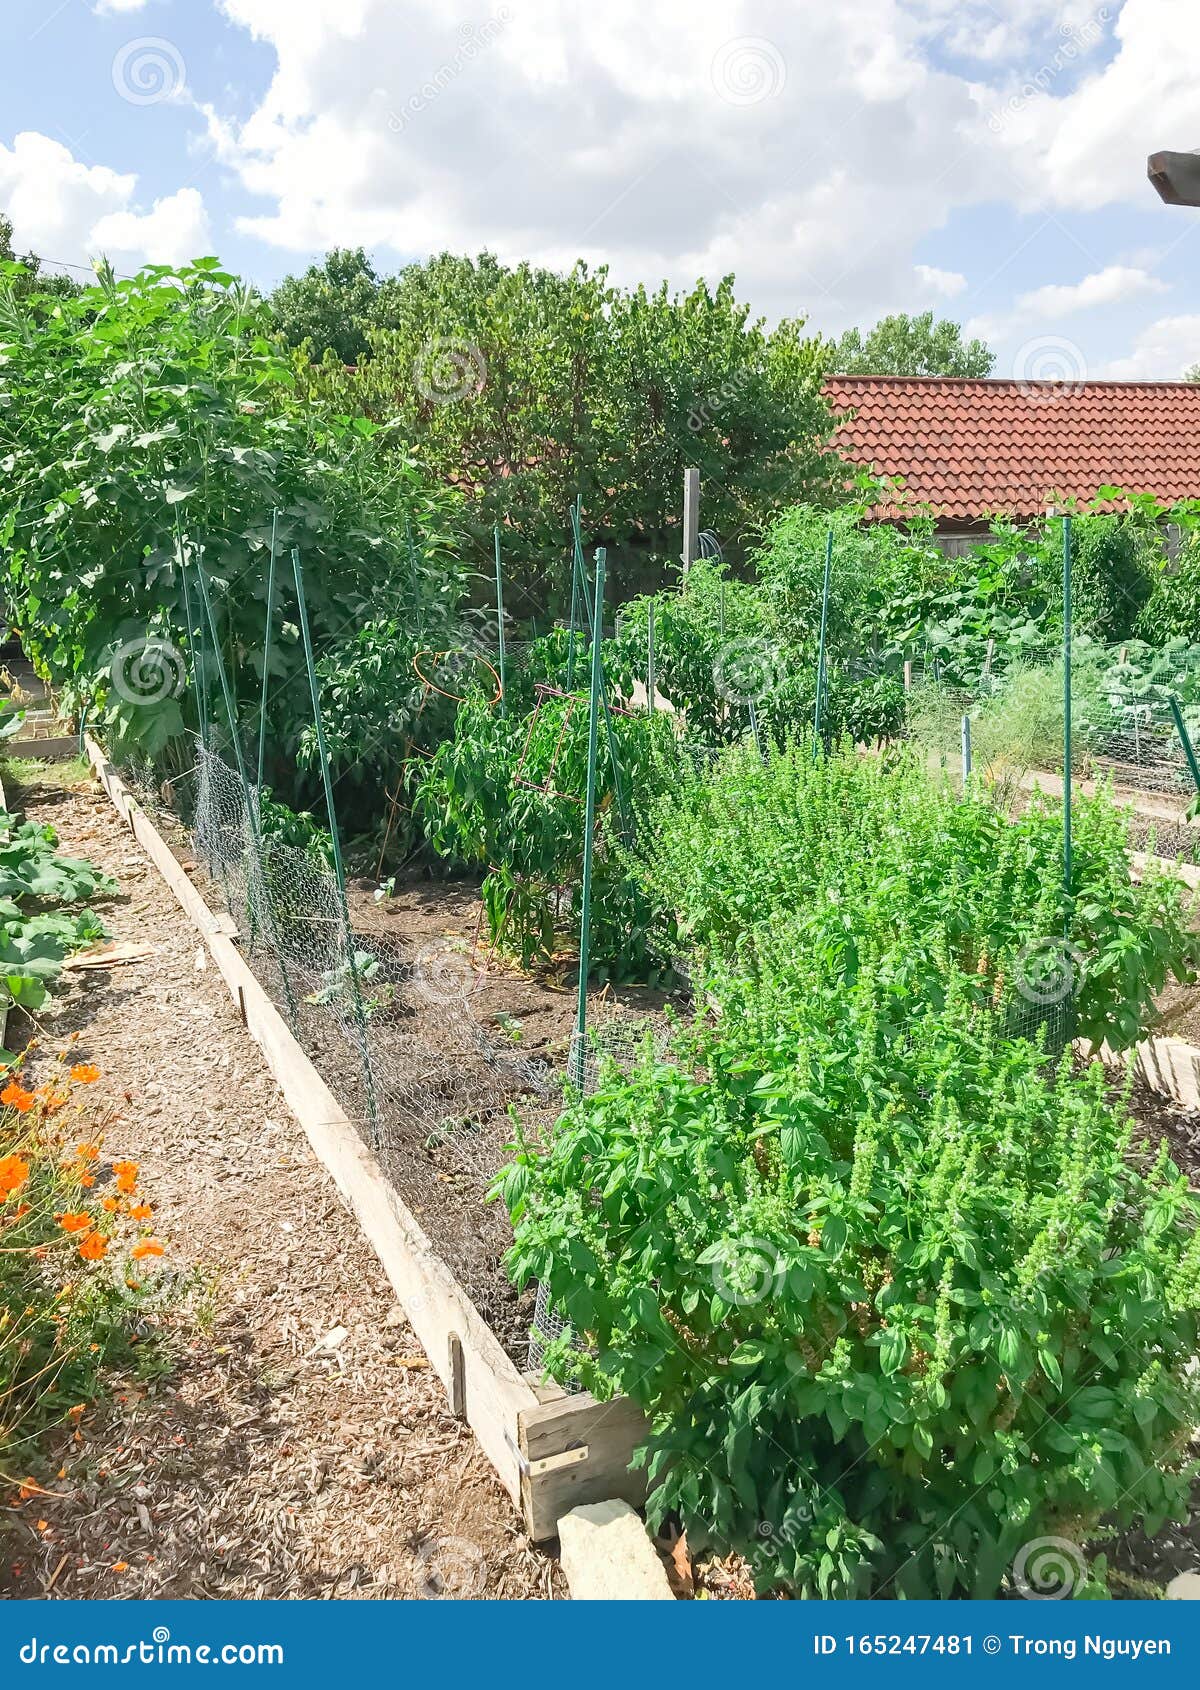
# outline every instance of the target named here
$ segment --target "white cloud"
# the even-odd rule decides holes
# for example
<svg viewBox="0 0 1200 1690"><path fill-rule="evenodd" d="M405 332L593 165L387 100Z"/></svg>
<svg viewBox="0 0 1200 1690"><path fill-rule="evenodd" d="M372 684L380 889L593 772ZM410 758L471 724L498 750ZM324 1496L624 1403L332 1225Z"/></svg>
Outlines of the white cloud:
<svg viewBox="0 0 1200 1690"><path fill-rule="evenodd" d="M93 9L98 16L126 13L133 13L143 9L148 4L150 0L94 0Z"/></svg>
<svg viewBox="0 0 1200 1690"><path fill-rule="evenodd" d="M0 142L0 201L13 221L15 250L36 252L50 264L79 264L104 253L125 266L146 261L172 263L208 253L212 241L202 195L193 187L156 199L150 211L140 209L136 199L137 177L99 165L83 165L62 142L30 130L17 135L10 150Z"/></svg>
<svg viewBox="0 0 1200 1690"><path fill-rule="evenodd" d="M1021 295L1017 302L1019 311L1037 316L1063 316L1085 308L1108 305L1149 293L1167 292L1165 283L1144 269L1113 264L1085 277L1074 285L1046 285Z"/></svg>
<svg viewBox="0 0 1200 1690"><path fill-rule="evenodd" d="M218 0L226 16L275 48L278 69L257 110L241 125L215 111L206 113L216 152L263 207L240 220L242 230L298 256L334 244L363 244L408 257L447 247L556 264L605 259L622 282L665 278L680 286L736 268L741 290L770 316L810 312L822 326L838 326L879 308L910 309L953 287L914 270L912 250L959 205L982 197L988 187L979 150L966 138L979 113L966 82L933 67L921 54L922 21L898 0L863 0L854 8L789 7L752 0L699 9L688 0L609 0L605 7L566 7L556 0L468 0L450 13L438 0Z"/></svg>
<svg viewBox="0 0 1200 1690"><path fill-rule="evenodd" d="M201 194L194 188L187 187L154 201L152 210L144 213L128 210L112 213L99 220L91 230L89 245L113 258L175 265L208 254L212 242L209 222Z"/></svg>
<svg viewBox="0 0 1200 1690"><path fill-rule="evenodd" d="M914 269L923 291L945 298L952 298L964 291L967 285L967 277L961 273L949 271L924 264L917 264Z"/></svg>
<svg viewBox="0 0 1200 1690"><path fill-rule="evenodd" d="M0 143L0 200L14 224L14 246L19 250L31 250L62 262L75 262L86 255L86 236L99 216L126 208L136 187L136 177L101 166L88 166L76 160L65 145L37 132L25 131L16 135L11 150Z"/></svg>
<svg viewBox="0 0 1200 1690"><path fill-rule="evenodd" d="M1200 363L1200 314L1184 314L1158 319L1139 333L1129 354L1111 361L1102 373L1112 379L1180 379L1189 368Z"/></svg>

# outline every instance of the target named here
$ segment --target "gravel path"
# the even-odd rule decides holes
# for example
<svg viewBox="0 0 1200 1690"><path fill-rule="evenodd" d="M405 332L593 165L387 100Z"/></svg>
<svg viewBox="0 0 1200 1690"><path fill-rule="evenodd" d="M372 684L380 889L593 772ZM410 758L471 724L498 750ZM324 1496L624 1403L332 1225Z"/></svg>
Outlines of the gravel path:
<svg viewBox="0 0 1200 1690"><path fill-rule="evenodd" d="M517 1515L467 1429L448 1415L443 1393L371 1252L286 1107L193 928L93 781L65 790L47 780L9 793L10 805L58 829L62 849L98 862L119 880L120 896L102 912L113 937L151 944L149 958L106 973L91 973L59 1001L45 1024L54 1042L78 1029L78 1054L104 1070L98 1090L123 1110L105 1148L137 1160L174 1268L194 1274L185 1302L168 1317L164 1366L118 1382L116 1400L83 1416L78 1435L65 1434L47 1452L54 1498L40 1496L15 1513L17 1547L0 1570L0 1595L61 1598L391 1598L438 1594L526 1599L562 1594L556 1564L530 1548Z"/></svg>

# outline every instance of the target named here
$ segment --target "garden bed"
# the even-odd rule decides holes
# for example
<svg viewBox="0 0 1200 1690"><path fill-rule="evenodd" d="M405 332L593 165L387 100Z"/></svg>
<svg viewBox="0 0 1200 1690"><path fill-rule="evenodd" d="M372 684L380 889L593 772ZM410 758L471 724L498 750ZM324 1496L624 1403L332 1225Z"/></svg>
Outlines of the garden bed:
<svg viewBox="0 0 1200 1690"><path fill-rule="evenodd" d="M552 1539L562 1514L578 1504L618 1495L636 1504L644 1498L644 1475L629 1470L630 1459L646 1428L639 1410L623 1398L597 1404L587 1393L569 1396L531 1374L521 1374L364 1142L347 1113L290 1032L273 1001L251 971L230 934L230 919L209 908L172 850L94 743L88 740L89 755L113 803L203 937L250 1033L259 1043L291 1109L373 1245L450 1400L453 1412L470 1423L506 1490L521 1506L533 1541Z"/></svg>

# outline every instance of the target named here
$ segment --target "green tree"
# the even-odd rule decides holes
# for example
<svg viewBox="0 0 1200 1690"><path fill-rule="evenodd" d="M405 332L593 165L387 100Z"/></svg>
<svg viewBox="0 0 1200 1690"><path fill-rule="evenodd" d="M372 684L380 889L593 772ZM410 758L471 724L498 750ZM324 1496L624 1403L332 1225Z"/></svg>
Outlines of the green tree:
<svg viewBox="0 0 1200 1690"><path fill-rule="evenodd" d="M306 345L317 362L329 355L345 364L353 364L364 354L380 284L378 276L361 248L331 250L321 265L313 264L300 276L286 276L269 299L279 338L290 348Z"/></svg>
<svg viewBox="0 0 1200 1690"><path fill-rule="evenodd" d="M582 494L588 540L678 558L681 484L684 467L699 466L704 484L704 522L727 540L827 482L830 468L818 449L831 423L820 389L819 342L804 338L797 322L769 334L734 297L732 278L676 295L666 289L622 291L580 262L567 275L525 264L510 269L486 252L477 259L447 254L408 267L380 285L367 354L352 372L331 356L312 376L314 387L346 412L397 422L397 435L435 476L465 490L480 559L490 547L493 522L508 525L519 535L521 607L561 608L569 503Z"/></svg>
<svg viewBox="0 0 1200 1690"><path fill-rule="evenodd" d="M913 318L901 313L883 317L865 336L856 328L848 329L839 339L825 343L824 364L829 373L860 375L929 376L982 378L991 374L996 357L981 339L964 342L960 325L950 320L935 321L931 310Z"/></svg>
<svg viewBox="0 0 1200 1690"><path fill-rule="evenodd" d="M41 259L32 253L21 256L16 255L12 245L13 229L12 221L0 211L0 263L19 263L27 274L11 276L11 284L15 292L23 296L35 292L59 298L72 298L82 291L82 284L64 274L45 274L40 271Z"/></svg>

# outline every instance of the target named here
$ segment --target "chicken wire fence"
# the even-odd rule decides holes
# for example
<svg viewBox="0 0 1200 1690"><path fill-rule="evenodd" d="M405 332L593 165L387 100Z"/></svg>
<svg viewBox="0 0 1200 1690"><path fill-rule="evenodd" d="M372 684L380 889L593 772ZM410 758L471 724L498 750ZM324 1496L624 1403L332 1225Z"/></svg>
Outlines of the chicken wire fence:
<svg viewBox="0 0 1200 1690"><path fill-rule="evenodd" d="M238 928L240 947L308 1055L372 1149L385 1174L513 1358L540 1370L545 1341L561 1336L565 1324L538 1286L533 1307L509 1284L501 1262L512 1235L503 1204L486 1199L513 1135L509 1106L519 1105L523 1121L535 1131L548 1127L561 1107L563 1075L551 1062L526 1057L488 1024L482 998L486 972L463 939L410 936L390 925L386 903L354 895L346 903L336 872L322 852L281 842L262 829L258 792L213 745L194 740L194 766L164 791L148 767L125 770L149 807L190 814L192 850L222 894ZM607 1060L628 1067L644 1049L648 1022L614 1007L583 1036L572 1035L566 1073L578 1090L591 1093Z"/></svg>

